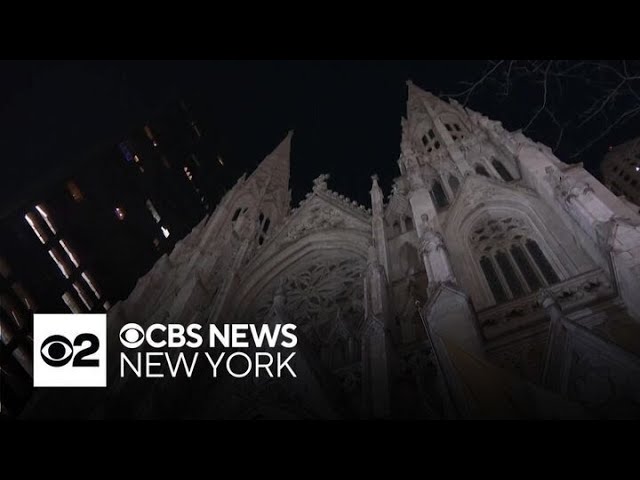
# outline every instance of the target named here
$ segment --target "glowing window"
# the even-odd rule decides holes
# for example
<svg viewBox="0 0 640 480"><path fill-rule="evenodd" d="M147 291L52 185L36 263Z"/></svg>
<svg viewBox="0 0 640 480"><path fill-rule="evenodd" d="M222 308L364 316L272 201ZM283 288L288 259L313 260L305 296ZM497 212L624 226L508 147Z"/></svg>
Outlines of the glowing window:
<svg viewBox="0 0 640 480"><path fill-rule="evenodd" d="M61 271L65 278L69 278L69 274L70 268L66 265L65 265L64 261L58 251L54 249L50 249L48 253L57 265L60 271Z"/></svg>
<svg viewBox="0 0 640 480"><path fill-rule="evenodd" d="M157 224L158 223L159 223L161 219L158 213L149 199L147 199L146 202L147 209L149 210Z"/></svg>
<svg viewBox="0 0 640 480"><path fill-rule="evenodd" d="M64 240L60 240L60 244L74 265L77 267L79 266L79 263L74 254L72 253L67 244Z"/></svg>
<svg viewBox="0 0 640 480"><path fill-rule="evenodd" d="M36 209L54 235L56 234L56 231L43 205L38 205L37 204Z"/></svg>
<svg viewBox="0 0 640 480"><path fill-rule="evenodd" d="M87 273L88 272L82 272L81 276L94 294L96 298L100 299L100 294L99 294L95 285L91 278Z"/></svg>
<svg viewBox="0 0 640 480"><path fill-rule="evenodd" d="M121 207L116 207L115 210L116 217L120 220L124 220L125 216L125 212L123 208Z"/></svg>
<svg viewBox="0 0 640 480"><path fill-rule="evenodd" d="M48 237L44 231L40 226L33 213L28 213L25 215L25 219L32 229L41 242L41 243L45 244L48 239Z"/></svg>
<svg viewBox="0 0 640 480"><path fill-rule="evenodd" d="M85 305L89 311L92 307L92 303L85 291L79 283L75 282L74 281L73 286L75 290L78 294L80 298Z"/></svg>
<svg viewBox="0 0 640 480"><path fill-rule="evenodd" d="M78 304L73 296L70 292L67 292L62 295L62 298L65 303L71 311L73 313L82 313L82 309L81 308Z"/></svg>
<svg viewBox="0 0 640 480"><path fill-rule="evenodd" d="M169 230L166 227L162 226L161 225L161 230L165 238L168 238L170 234Z"/></svg>

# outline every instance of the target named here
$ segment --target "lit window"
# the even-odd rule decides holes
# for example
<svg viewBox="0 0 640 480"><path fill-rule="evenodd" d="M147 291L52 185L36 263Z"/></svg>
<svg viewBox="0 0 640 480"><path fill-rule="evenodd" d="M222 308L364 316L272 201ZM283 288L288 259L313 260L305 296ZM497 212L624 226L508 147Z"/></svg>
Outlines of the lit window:
<svg viewBox="0 0 640 480"><path fill-rule="evenodd" d="M31 227L36 235L43 244L45 244L48 238L44 231L40 227L35 217L32 213L25 214L25 219Z"/></svg>
<svg viewBox="0 0 640 480"><path fill-rule="evenodd" d="M136 155L134 155L134 159L135 163L139 163L140 161L139 157Z"/></svg>
<svg viewBox="0 0 640 480"><path fill-rule="evenodd" d="M78 294L82 301L89 310L91 309L92 302L90 300L88 296L82 287L76 282L74 282L73 285L74 288Z"/></svg>
<svg viewBox="0 0 640 480"><path fill-rule="evenodd" d="M67 182L66 186L69 193L75 202L81 202L84 198L82 193L81 191L75 182L71 180Z"/></svg>
<svg viewBox="0 0 640 480"><path fill-rule="evenodd" d="M117 218L122 221L125 217L125 213L124 209L120 207L116 207L115 209L115 213Z"/></svg>
<svg viewBox="0 0 640 480"><path fill-rule="evenodd" d="M63 274L65 278L69 278L68 268L64 263L61 257L58 252L52 249L53 250L49 250L49 254L53 260L54 260L57 265L59 269Z"/></svg>
<svg viewBox="0 0 640 480"><path fill-rule="evenodd" d="M133 160L133 156L130 151L126 143L123 142L119 144L119 147L124 157L127 162L131 162Z"/></svg>
<svg viewBox="0 0 640 480"><path fill-rule="evenodd" d="M637 172L640 171L640 166L636 166L635 169Z"/></svg>
<svg viewBox="0 0 640 480"><path fill-rule="evenodd" d="M82 309L81 308L78 304L73 296L70 292L67 292L62 295L62 298L66 305L68 306L72 313L82 313Z"/></svg>
<svg viewBox="0 0 640 480"><path fill-rule="evenodd" d="M161 230L165 238L168 238L170 234L169 230L166 227L162 226L161 225Z"/></svg>
<svg viewBox="0 0 640 480"><path fill-rule="evenodd" d="M224 163L221 157L219 156L216 158L218 159L218 163L223 166L224 166Z"/></svg>
<svg viewBox="0 0 640 480"><path fill-rule="evenodd" d="M158 213L149 199L146 200L146 205L148 209L152 215L157 224L158 223L159 223L161 219Z"/></svg>
<svg viewBox="0 0 640 480"><path fill-rule="evenodd" d="M188 167L186 165L183 169L187 177L191 182L193 177Z"/></svg>
<svg viewBox="0 0 640 480"><path fill-rule="evenodd" d="M92 281L87 272L82 272L81 276L85 281L96 297L96 298L100 298L100 294L99 294L95 285Z"/></svg>
<svg viewBox="0 0 640 480"><path fill-rule="evenodd" d="M79 263L74 255L73 255L68 246L64 240L60 240L60 244L70 259L77 268L79 265Z"/></svg>
<svg viewBox="0 0 640 480"><path fill-rule="evenodd" d="M43 205L38 205L37 204L36 209L44 220L54 235L56 234L56 231L46 212Z"/></svg>

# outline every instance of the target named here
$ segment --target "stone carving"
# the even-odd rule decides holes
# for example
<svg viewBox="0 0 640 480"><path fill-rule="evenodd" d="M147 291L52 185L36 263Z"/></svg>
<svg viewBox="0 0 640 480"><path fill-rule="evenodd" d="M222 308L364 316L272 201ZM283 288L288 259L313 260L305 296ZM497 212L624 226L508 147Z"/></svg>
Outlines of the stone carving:
<svg viewBox="0 0 640 480"><path fill-rule="evenodd" d="M318 334L318 339L325 338L332 332L336 317L340 318L348 330L355 329L364 315L363 300L364 294L362 277L366 264L361 258L350 258L325 258L321 261L301 264L276 279L265 290L256 303L253 322L258 322L267 314L274 300L272 294L280 285L286 293L286 304L283 309L288 319L305 330L314 329L314 335Z"/></svg>
<svg viewBox="0 0 640 480"><path fill-rule="evenodd" d="M327 181L330 177L330 175L328 174L321 174L312 182L314 183L313 190L315 192L326 191L327 189Z"/></svg>
<svg viewBox="0 0 640 480"><path fill-rule="evenodd" d="M510 216L498 217L487 215L475 223L471 231L470 242L472 247L477 254L490 254L500 249L508 248L510 245L523 242L528 238L532 238L531 230L528 224L521 218Z"/></svg>
<svg viewBox="0 0 640 480"><path fill-rule="evenodd" d="M328 205L315 205L301 222L294 224L287 233L286 238L287 241L295 241L309 231L319 229L341 228L346 226L346 220L336 209Z"/></svg>
<svg viewBox="0 0 640 480"><path fill-rule="evenodd" d="M568 202L573 198L593 192L593 189L586 183L566 177L557 167L549 166L544 169L546 170L548 182L552 185L557 195L561 198Z"/></svg>
<svg viewBox="0 0 640 480"><path fill-rule="evenodd" d="M435 232L432 228L426 227L423 231L421 239L420 248L420 253L427 254L438 250L442 250L446 251L446 247L442 236L439 232Z"/></svg>

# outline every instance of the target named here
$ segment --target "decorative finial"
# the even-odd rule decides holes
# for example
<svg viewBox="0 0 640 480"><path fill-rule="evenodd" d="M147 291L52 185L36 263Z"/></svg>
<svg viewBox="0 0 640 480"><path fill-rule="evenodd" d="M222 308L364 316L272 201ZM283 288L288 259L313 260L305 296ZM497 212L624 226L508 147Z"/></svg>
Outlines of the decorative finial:
<svg viewBox="0 0 640 480"><path fill-rule="evenodd" d="M314 185L313 190L314 192L323 191L327 190L327 181L330 177L330 175L328 174L321 174L313 181Z"/></svg>

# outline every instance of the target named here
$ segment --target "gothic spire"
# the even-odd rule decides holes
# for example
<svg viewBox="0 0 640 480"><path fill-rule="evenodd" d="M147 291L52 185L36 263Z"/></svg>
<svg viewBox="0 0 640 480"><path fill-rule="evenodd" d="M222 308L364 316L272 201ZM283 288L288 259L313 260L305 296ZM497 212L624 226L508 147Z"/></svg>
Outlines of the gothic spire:
<svg viewBox="0 0 640 480"><path fill-rule="evenodd" d="M282 219L289 209L290 199L289 183L290 171L290 160L291 140L294 132L291 130L275 149L268 155L263 160L247 180L249 188L255 188L260 192L261 202L273 204L280 213ZM272 216L271 221L276 220Z"/></svg>
<svg viewBox="0 0 640 480"><path fill-rule="evenodd" d="M270 181L270 189L277 187L282 187L286 190L288 188L290 169L290 156L291 140L294 130L290 130L285 138L280 143L258 166L251 176L255 178L268 178Z"/></svg>

